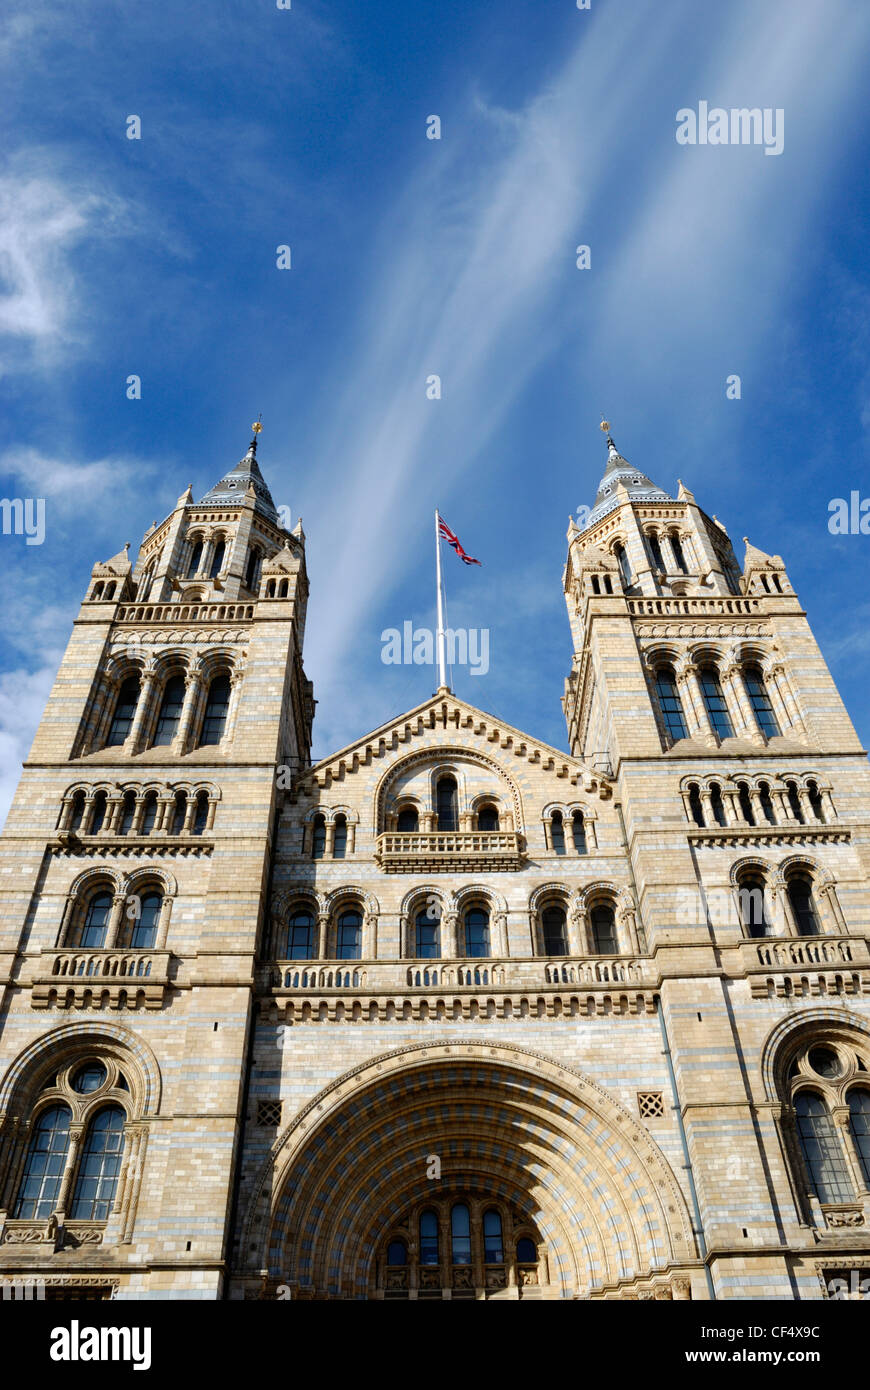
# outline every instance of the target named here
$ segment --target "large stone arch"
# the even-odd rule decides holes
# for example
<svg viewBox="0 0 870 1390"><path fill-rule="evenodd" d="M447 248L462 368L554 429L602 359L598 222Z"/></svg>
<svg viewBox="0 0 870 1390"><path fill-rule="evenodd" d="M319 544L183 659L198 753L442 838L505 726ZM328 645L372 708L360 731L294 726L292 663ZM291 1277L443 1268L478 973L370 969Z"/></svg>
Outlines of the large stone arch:
<svg viewBox="0 0 870 1390"><path fill-rule="evenodd" d="M268 1268L270 1278L291 1284L303 1296L362 1299L369 1296L376 1248L403 1210L422 1198L476 1187L514 1204L537 1226L547 1244L551 1297L572 1298L694 1264L697 1256L688 1209L673 1172L649 1134L612 1096L573 1069L513 1045L490 1046L463 1040L434 1045L408 1047L379 1056L343 1076L315 1097L279 1138L259 1176L241 1236L245 1277ZM441 1157L441 1181L427 1178L427 1154Z"/></svg>

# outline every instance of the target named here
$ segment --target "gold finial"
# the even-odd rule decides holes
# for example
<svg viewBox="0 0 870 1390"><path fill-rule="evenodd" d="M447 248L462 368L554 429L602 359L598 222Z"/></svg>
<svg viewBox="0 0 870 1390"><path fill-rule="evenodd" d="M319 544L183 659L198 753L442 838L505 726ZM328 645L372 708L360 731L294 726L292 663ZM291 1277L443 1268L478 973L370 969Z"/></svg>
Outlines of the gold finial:
<svg viewBox="0 0 870 1390"><path fill-rule="evenodd" d="M606 434L610 432L611 426L609 421L602 417L599 429Z"/></svg>
<svg viewBox="0 0 870 1390"><path fill-rule="evenodd" d="M259 434L263 428L261 421L261 414L257 421L253 423L251 428L255 434Z"/></svg>

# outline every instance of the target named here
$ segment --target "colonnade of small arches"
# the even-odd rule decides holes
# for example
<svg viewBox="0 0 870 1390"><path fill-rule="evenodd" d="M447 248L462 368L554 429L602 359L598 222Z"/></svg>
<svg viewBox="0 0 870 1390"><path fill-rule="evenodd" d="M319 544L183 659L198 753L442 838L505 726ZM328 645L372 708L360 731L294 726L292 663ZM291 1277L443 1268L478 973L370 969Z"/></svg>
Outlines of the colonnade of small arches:
<svg viewBox="0 0 870 1390"><path fill-rule="evenodd" d="M72 786L65 792L57 824L58 835L122 837L161 836L200 836L209 832L213 826L221 790L213 784L184 783L169 785L116 784Z"/></svg>
<svg viewBox="0 0 870 1390"><path fill-rule="evenodd" d="M166 945L173 901L177 895L176 879L165 869L146 866L127 874L101 868L88 869L72 883L65 902L57 937L57 949L88 951L132 950L136 951L163 950Z"/></svg>
<svg viewBox="0 0 870 1390"><path fill-rule="evenodd" d="M836 882L831 873L809 856L793 855L775 866L760 857L743 857L732 866L730 876L741 926L748 937L846 935L849 931L836 890Z"/></svg>
<svg viewBox="0 0 870 1390"><path fill-rule="evenodd" d="M665 647L646 650L644 656L654 708L666 749L683 738L694 738L716 745L732 737L744 738L762 746L781 734L803 737L806 731L784 664L762 648L745 645L725 651L719 647L700 644L683 651Z"/></svg>
<svg viewBox="0 0 870 1390"><path fill-rule="evenodd" d="M243 670L236 655L218 651L192 657L188 651L168 651L148 665L130 659L113 661L102 674L101 687L90 710L79 754L107 748L134 754L151 747L165 747L177 756L197 747L218 745L232 737Z"/></svg>
<svg viewBox="0 0 870 1390"><path fill-rule="evenodd" d="M403 1297L416 1289L417 1297L442 1296L442 1289L453 1289L453 1296L464 1290L532 1287L550 1283L546 1251L534 1226L521 1213L498 1197L459 1193L449 1197L417 1202L401 1220L393 1224L381 1241L375 1263L374 1283L382 1298Z"/></svg>
<svg viewBox="0 0 870 1390"><path fill-rule="evenodd" d="M399 958L417 961L499 959L510 956L507 925L508 911L505 901L490 889L470 885L451 894L436 886L417 886L406 895L399 912ZM606 880L575 891L560 883L541 886L530 896L528 912L529 953L543 957L636 955L640 952L634 904L629 892ZM380 910L374 898L349 887L324 898L312 892L288 892L272 904L271 958L286 961L378 959L377 941Z"/></svg>
<svg viewBox="0 0 870 1390"><path fill-rule="evenodd" d="M798 774L764 774L687 776L682 779L680 788L687 820L700 828L726 828L730 826L764 826L829 825L838 820L831 786L814 773L806 772Z"/></svg>

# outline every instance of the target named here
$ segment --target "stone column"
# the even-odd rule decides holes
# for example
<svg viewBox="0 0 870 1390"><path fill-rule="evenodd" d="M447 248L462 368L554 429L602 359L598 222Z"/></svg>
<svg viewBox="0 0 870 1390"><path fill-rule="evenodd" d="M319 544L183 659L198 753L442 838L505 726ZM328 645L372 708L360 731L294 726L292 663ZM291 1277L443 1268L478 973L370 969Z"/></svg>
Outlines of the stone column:
<svg viewBox="0 0 870 1390"><path fill-rule="evenodd" d="M687 664L677 673L677 681L680 688L681 702L693 726L690 730L690 736L696 736L711 744L715 744L717 740L703 700L697 666Z"/></svg>
<svg viewBox="0 0 870 1390"><path fill-rule="evenodd" d="M329 913L318 913L317 920L317 958L321 960L326 959L327 955L329 924Z"/></svg>
<svg viewBox="0 0 870 1390"><path fill-rule="evenodd" d="M191 669L187 674L184 698L175 745L177 752L182 754L188 751L188 747L192 726L197 709L202 682L202 676L200 672Z"/></svg>
<svg viewBox="0 0 870 1390"><path fill-rule="evenodd" d="M723 690L733 725L740 730L750 740L760 745L766 742L759 726L750 702L743 677L742 669L738 663L732 663L719 673L724 682Z"/></svg>
<svg viewBox="0 0 870 1390"><path fill-rule="evenodd" d="M141 681L139 699L128 739L131 752L136 753L140 751L147 722L150 722L156 681L156 672L149 670L143 673Z"/></svg>
<svg viewBox="0 0 870 1390"><path fill-rule="evenodd" d="M84 1135L84 1126L80 1124L72 1124L69 1131L69 1144L56 1206L54 1214L61 1220L65 1217L71 1194L71 1189L79 1148Z"/></svg>

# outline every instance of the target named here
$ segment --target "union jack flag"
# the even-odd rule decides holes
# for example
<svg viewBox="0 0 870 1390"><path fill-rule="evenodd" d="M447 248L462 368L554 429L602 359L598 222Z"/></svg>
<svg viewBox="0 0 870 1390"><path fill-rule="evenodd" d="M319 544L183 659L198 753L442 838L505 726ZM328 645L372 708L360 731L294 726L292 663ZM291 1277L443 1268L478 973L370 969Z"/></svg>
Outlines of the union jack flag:
<svg viewBox="0 0 870 1390"><path fill-rule="evenodd" d="M481 565L482 562L469 556L462 547L457 537L450 529L439 515L439 532L442 539L446 540L463 562L468 565Z"/></svg>

